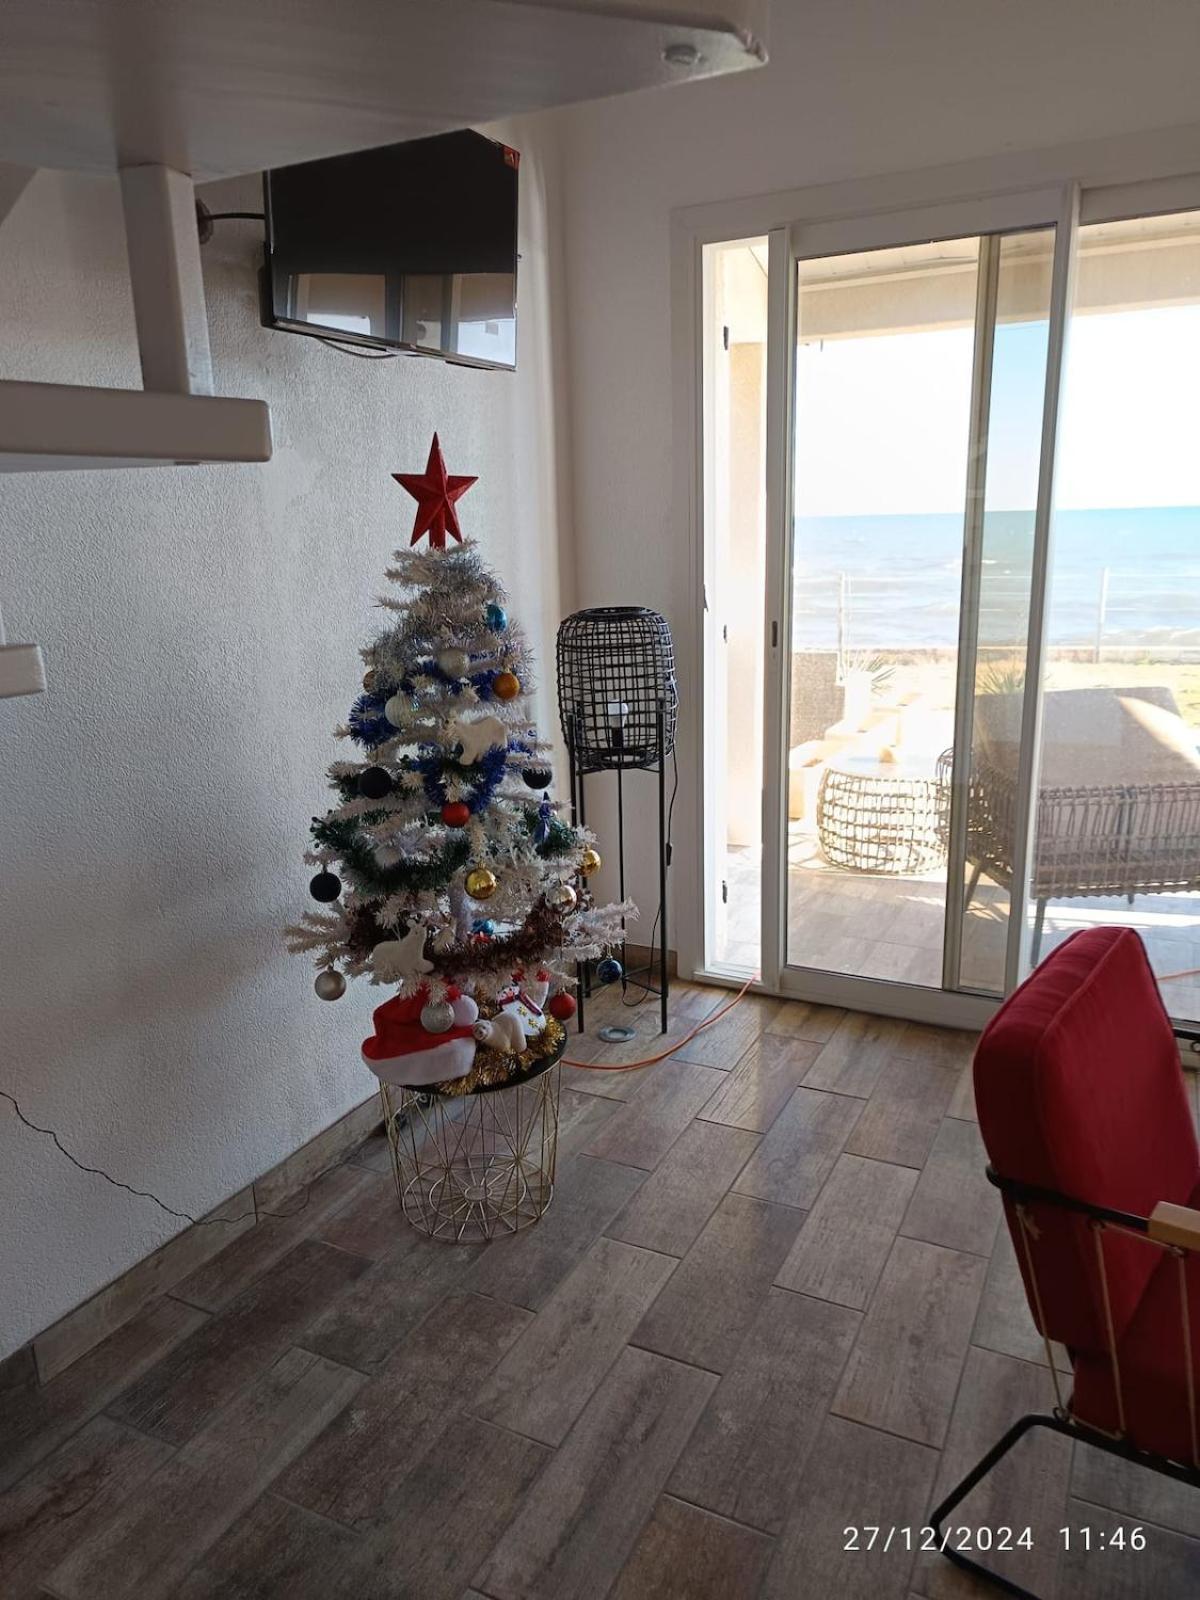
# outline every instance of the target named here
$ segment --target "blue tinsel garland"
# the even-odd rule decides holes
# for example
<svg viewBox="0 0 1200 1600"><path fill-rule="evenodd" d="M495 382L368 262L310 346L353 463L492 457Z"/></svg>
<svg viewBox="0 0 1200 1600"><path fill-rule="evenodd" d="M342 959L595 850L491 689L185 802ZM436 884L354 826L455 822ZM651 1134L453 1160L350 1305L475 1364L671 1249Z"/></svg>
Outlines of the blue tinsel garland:
<svg viewBox="0 0 1200 1600"><path fill-rule="evenodd" d="M479 813L489 804L504 775L508 754L508 748L497 746L487 751L481 760L468 769L462 769L464 777L468 774L474 782L474 788L465 802L473 814ZM444 751L434 747L420 757L416 765L423 775L425 792L431 805L440 808L448 802L443 775L448 764ZM513 749L521 748L514 743Z"/></svg>
<svg viewBox="0 0 1200 1600"><path fill-rule="evenodd" d="M385 700L375 695L364 693L356 701L348 716L348 727L352 738L358 743L368 748L379 745L393 736L395 730L384 714Z"/></svg>

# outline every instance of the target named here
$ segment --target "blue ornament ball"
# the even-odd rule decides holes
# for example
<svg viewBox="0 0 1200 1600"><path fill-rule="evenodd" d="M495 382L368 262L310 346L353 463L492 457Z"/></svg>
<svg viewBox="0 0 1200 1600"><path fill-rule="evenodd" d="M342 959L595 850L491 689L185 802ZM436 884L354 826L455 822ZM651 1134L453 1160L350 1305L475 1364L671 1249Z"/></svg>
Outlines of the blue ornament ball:
<svg viewBox="0 0 1200 1600"><path fill-rule="evenodd" d="M504 608L496 603L490 603L487 607L485 613L486 626L493 632L502 632L508 627L508 617Z"/></svg>
<svg viewBox="0 0 1200 1600"><path fill-rule="evenodd" d="M485 934L489 937L493 936L495 931L495 925L493 920L489 918L477 919L472 922L472 932Z"/></svg>
<svg viewBox="0 0 1200 1600"><path fill-rule="evenodd" d="M612 956L601 960L596 969L596 975L599 982L605 985L611 984L619 980L623 975L623 969L621 963Z"/></svg>

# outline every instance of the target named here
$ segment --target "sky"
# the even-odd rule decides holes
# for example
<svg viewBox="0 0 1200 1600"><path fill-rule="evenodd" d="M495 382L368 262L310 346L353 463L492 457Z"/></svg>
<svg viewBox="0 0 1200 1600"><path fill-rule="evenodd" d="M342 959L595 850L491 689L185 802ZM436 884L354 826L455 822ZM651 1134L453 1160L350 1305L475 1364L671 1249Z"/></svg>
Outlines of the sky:
<svg viewBox="0 0 1200 1600"><path fill-rule="evenodd" d="M963 328L800 345L797 382L796 509L799 515L961 513L964 504L973 331ZM1081 315L1071 320L1056 473L1056 505L1062 509L1200 504L1200 452L1197 448L1197 375L1200 371L1200 305ZM1036 491L1046 348L1045 323L1018 323L999 326L995 348L987 500L990 510L1031 509Z"/></svg>

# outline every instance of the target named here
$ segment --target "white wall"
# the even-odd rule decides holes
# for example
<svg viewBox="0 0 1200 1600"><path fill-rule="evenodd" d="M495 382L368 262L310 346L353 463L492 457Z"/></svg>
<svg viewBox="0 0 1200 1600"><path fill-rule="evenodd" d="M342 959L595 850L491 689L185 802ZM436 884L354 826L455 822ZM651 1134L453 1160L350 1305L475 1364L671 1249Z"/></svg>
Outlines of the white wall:
<svg viewBox="0 0 1200 1600"><path fill-rule="evenodd" d="M644 93L556 114L565 130L566 281L568 286L576 552L580 605L638 602L662 609L672 624L684 669L680 696L694 696L697 685L686 675L698 618L692 614L691 549L680 541L684 518L672 504L672 391L669 231L673 208L1195 122L1195 70L1200 56L1200 10L1189 0L1095 4L1095 0L960 0L774 0L769 31L770 62L766 69L658 93ZM689 840L698 768L694 751L683 741L675 874L695 875ZM657 895L648 829L634 844L632 889L649 921ZM588 818L610 832L598 795ZM693 888L677 881L676 899L686 903Z"/></svg>
<svg viewBox="0 0 1200 1600"><path fill-rule="evenodd" d="M571 587L557 532L565 491L556 469L556 419L545 175L534 130L511 126L507 135L522 151L520 370L514 377L412 359L369 362L259 327L256 279L262 228L223 222L204 257L218 391L270 401L277 449L270 465L0 476L0 598L11 639L42 643L50 686L45 696L0 704L0 1082L83 1159L194 1214L211 1208L373 1092L357 1050L379 992L358 983L334 1006L315 999L308 962L285 954L280 930L309 904L303 855L310 817L328 804L324 768L344 750L331 736L360 686L359 648L380 620L371 606L392 548L407 541L413 505L388 474L423 468L432 429L439 429L450 469L481 476L461 507L546 663ZM139 381L115 183L40 173L0 230L0 376L136 386ZM174 1226L151 1205L78 1172L0 1104L0 1358L168 1237ZM261 192L251 180L210 189L213 206L257 209ZM553 683L541 683L541 722L553 708Z"/></svg>

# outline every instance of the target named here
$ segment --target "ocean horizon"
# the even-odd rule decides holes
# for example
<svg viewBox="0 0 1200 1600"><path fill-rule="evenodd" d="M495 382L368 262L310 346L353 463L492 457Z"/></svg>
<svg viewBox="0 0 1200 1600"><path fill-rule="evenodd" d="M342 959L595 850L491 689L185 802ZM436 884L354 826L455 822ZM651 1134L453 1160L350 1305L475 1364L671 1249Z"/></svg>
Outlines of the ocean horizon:
<svg viewBox="0 0 1200 1600"><path fill-rule="evenodd" d="M953 648L957 642L962 566L962 513L797 517L794 523L795 550L793 648L855 650ZM1060 510L1054 517L1047 638L1050 645L1065 648L1109 647L1200 648L1200 506ZM1009 643L1023 626L1034 518L1031 510L987 513L981 600L981 642Z"/></svg>

